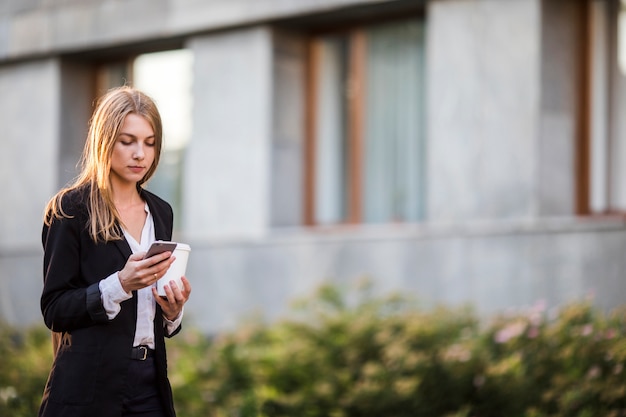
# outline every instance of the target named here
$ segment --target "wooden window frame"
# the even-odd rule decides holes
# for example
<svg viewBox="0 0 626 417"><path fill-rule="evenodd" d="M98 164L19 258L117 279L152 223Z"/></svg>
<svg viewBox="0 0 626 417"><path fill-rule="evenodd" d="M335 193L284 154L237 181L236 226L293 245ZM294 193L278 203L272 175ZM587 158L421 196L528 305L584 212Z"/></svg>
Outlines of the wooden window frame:
<svg viewBox="0 0 626 417"><path fill-rule="evenodd" d="M365 37L363 29L354 29L347 32L350 46L350 55L348 59L348 90L347 113L348 125L347 129L348 153L347 159L348 167L347 174L348 192L346 204L347 208L347 217L343 223L357 223L361 222L362 205L361 201L362 191L363 127L364 80L365 74ZM316 128L318 99L317 94L319 83L319 74L317 70L319 68L321 43L319 37L314 37L308 40L307 48L308 64L306 92L307 102L305 145L305 172L304 176L305 188L304 218L305 224L311 226L317 224L315 219L316 185L316 144L317 132Z"/></svg>
<svg viewBox="0 0 626 417"><path fill-rule="evenodd" d="M347 166L347 177L348 191L346 198L347 216L339 224L353 224L362 222L363 159L365 86L366 50L365 30L361 27L344 31L338 33L346 33L349 40L347 118L347 139L348 145ZM305 132L304 207L304 223L308 226L318 225L315 218L316 188L316 143L317 133L316 128L318 99L317 94L319 83L319 69L321 41L319 35L308 39L307 49L306 100Z"/></svg>
<svg viewBox="0 0 626 417"><path fill-rule="evenodd" d="M315 189L316 183L315 179L316 171L315 163L317 158L316 149L316 141L317 131L316 127L318 98L316 92L319 75L318 70L320 58L320 47L319 43L309 39L306 46L307 64L305 94L306 100L304 158L304 211L303 216L305 225L311 226L316 224L315 219Z"/></svg>
<svg viewBox="0 0 626 417"><path fill-rule="evenodd" d="M317 133L316 128L318 99L317 94L320 76L318 69L321 58L321 40L324 36L339 34L347 36L349 45L348 68L347 133L346 139L348 145L347 166L347 179L348 189L345 197L346 211L345 219L331 225L324 224L323 226L337 226L362 223L363 219L364 162L365 102L367 74L366 72L367 50L366 29L373 25L403 21L412 17L425 19L425 12L423 8L412 8L410 13L394 13L383 16L365 18L346 26L336 26L311 32L306 44L305 101L304 165L303 186L303 218L305 226L318 226L316 219L316 149Z"/></svg>
<svg viewBox="0 0 626 417"><path fill-rule="evenodd" d="M577 111L577 124L575 168L576 172L575 211L576 215L598 218L609 216L626 216L626 210L615 208L612 201L612 184L614 180L613 168L614 162L610 157L615 138L614 118L616 117L615 101L614 74L618 59L614 52L618 49L617 40L617 34L618 28L615 20L608 22L608 27L602 28L608 30L607 41L608 54L607 59L608 73L606 74L608 85L606 92L607 111L606 118L607 132L606 155L608 155L606 162L606 181L603 185L606 198L606 208L601 211L595 211L592 207L592 155L593 103L594 51L593 39L598 29L593 25L592 10L592 4L594 0L580 0L581 18L580 43L582 47L579 63L581 69L580 82L579 105ZM618 19L620 4L620 0L606 0L606 16L612 19Z"/></svg>
<svg viewBox="0 0 626 417"><path fill-rule="evenodd" d="M582 46L579 63L581 69L580 82L579 104L577 110L576 142L578 150L575 159L576 186L575 195L575 212L579 215L591 215L591 209L591 126L591 88L592 64L591 59L593 55L592 46L592 36L593 26L591 22L591 0L583 0L581 5L580 22L580 37L579 41Z"/></svg>

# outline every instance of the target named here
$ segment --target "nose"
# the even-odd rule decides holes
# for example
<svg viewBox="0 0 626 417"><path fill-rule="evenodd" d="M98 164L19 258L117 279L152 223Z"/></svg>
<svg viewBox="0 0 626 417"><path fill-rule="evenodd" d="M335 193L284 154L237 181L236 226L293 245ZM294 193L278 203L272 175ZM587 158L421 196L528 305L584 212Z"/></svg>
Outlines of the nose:
<svg viewBox="0 0 626 417"><path fill-rule="evenodd" d="M133 156L134 159L141 160L144 158L145 154L143 146L143 144L139 143L137 145L134 153Z"/></svg>

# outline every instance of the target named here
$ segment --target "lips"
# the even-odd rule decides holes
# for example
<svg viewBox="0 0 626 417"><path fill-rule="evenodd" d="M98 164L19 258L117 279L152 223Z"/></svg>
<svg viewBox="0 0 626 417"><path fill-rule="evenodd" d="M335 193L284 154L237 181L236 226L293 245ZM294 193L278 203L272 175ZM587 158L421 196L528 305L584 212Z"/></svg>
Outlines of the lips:
<svg viewBox="0 0 626 417"><path fill-rule="evenodd" d="M132 172L137 173L139 173L143 171L144 169L144 167L138 166L129 166L129 168Z"/></svg>

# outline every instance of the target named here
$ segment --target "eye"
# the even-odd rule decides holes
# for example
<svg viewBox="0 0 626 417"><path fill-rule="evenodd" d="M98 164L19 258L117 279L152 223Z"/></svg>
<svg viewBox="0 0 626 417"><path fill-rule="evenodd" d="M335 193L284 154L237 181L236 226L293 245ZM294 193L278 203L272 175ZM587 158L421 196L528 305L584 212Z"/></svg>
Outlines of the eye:
<svg viewBox="0 0 626 417"><path fill-rule="evenodd" d="M126 146L130 145L133 143L133 139L130 137L126 135L122 134L123 135L118 136L117 141L123 145Z"/></svg>
<svg viewBox="0 0 626 417"><path fill-rule="evenodd" d="M155 141L148 141L144 143L146 144L145 145L150 147L154 147L155 145Z"/></svg>

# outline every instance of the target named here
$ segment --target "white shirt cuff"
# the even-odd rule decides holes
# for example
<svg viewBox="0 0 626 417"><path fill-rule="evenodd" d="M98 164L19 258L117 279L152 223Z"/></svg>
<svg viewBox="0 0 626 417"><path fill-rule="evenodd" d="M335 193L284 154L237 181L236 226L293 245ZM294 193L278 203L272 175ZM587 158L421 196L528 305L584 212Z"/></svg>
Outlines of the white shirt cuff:
<svg viewBox="0 0 626 417"><path fill-rule="evenodd" d="M132 298L132 293L128 293L124 291L118 276L118 272L115 272L108 277L100 281L99 285L102 301L109 320L114 319L120 311L121 309L120 303L128 299Z"/></svg>
<svg viewBox="0 0 626 417"><path fill-rule="evenodd" d="M168 320L164 315L163 317L166 333L167 335L171 335L180 325L182 321L183 316L184 308L183 309L179 315L172 321Z"/></svg>

